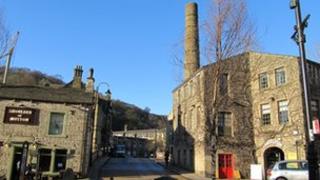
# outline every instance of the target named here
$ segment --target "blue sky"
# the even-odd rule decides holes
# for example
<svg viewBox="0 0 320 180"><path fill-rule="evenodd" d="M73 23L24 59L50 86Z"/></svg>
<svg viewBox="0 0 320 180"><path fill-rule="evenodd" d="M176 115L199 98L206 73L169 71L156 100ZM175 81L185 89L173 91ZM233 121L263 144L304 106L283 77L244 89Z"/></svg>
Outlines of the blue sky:
<svg viewBox="0 0 320 180"><path fill-rule="evenodd" d="M98 0L87 1L83 0L0 0L0 6L4 12L7 27L13 32L19 30L21 33L13 60L12 65L41 71L51 75L61 75L66 83L73 77L73 68L79 64L85 69L84 80L87 76L88 70L92 66L95 70L96 86L101 82L106 82L110 84L113 97L141 107L149 107L153 113L166 114L170 112L172 101L171 91L177 86L177 67L172 63L176 54L180 54L181 50L178 45L183 38L184 26L184 7L188 0L118 0L114 1ZM293 55L298 55L298 47L290 38L293 32L293 26L295 22L293 10L289 10L289 0L247 0L252 21L256 24L258 31L258 38L263 52ZM311 14L309 26L306 30L307 38L307 57L315 60L320 57L316 55L316 47L320 47L320 19L320 0L301 0L303 15ZM204 21L208 14L210 0L197 0L199 7L200 23ZM105 85L101 85L100 90L106 89Z"/></svg>

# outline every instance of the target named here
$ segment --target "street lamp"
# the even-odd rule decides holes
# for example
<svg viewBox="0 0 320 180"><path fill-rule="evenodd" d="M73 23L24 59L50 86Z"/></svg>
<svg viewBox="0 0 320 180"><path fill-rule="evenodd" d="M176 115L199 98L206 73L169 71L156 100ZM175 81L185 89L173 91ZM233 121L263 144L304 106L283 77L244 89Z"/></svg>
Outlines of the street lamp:
<svg viewBox="0 0 320 180"><path fill-rule="evenodd" d="M305 26L306 28L308 24L307 22L311 15L307 15L307 16L302 22L301 17L301 13L300 4L299 0L291 0L290 3L290 9L291 9L295 10L296 24L294 27L295 32L294 33L291 37L298 45L299 47L300 61L302 78L303 84L305 115L305 123L307 147L307 158L309 165L309 179L319 179L319 174L317 158L317 154L315 148L314 138L311 130L312 130L310 114L310 104L309 89L307 84L308 80L308 77L306 73L306 56L305 47L304 45L306 41L304 33Z"/></svg>
<svg viewBox="0 0 320 180"><path fill-rule="evenodd" d="M103 82L99 83L96 89L96 119L98 115L99 101L100 97L99 93L99 89L101 85L106 85L108 89L107 90L105 93L105 94L102 99L103 100L106 102L106 106L101 106L106 108L104 112L106 112L106 118L105 123L102 129L101 130L106 132L104 132L102 133L103 141L101 142L102 144L103 153L105 153L111 143L110 137L112 137L112 133L108 134L109 130L112 131L112 124L111 107L112 109L111 96L112 94L110 90L110 85L106 82ZM97 127L97 119L95 121L95 125L93 126ZM109 123L107 122L108 120L109 118ZM96 136L95 134L94 138ZM94 134L96 133L95 131ZM95 148L97 148L96 146Z"/></svg>
<svg viewBox="0 0 320 180"><path fill-rule="evenodd" d="M111 100L111 96L112 94L110 90L110 85L106 82L102 82L100 83L99 83L96 90L98 95L99 93L99 88L101 85L105 85L109 88L108 89L105 93L108 100Z"/></svg>

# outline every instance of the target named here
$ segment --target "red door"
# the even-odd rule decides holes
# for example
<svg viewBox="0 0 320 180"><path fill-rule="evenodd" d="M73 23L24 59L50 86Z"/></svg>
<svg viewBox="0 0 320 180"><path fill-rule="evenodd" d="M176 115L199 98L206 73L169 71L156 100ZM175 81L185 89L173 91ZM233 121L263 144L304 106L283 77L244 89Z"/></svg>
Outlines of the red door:
<svg viewBox="0 0 320 180"><path fill-rule="evenodd" d="M232 154L219 154L218 158L219 160L219 178L224 178L224 179L228 178L232 179L233 177L233 169Z"/></svg>

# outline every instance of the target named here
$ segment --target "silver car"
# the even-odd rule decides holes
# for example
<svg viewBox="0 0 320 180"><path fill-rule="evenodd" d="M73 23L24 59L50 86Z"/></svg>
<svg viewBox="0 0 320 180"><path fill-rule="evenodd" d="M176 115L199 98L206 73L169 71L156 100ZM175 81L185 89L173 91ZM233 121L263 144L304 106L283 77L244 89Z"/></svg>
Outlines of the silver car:
<svg viewBox="0 0 320 180"><path fill-rule="evenodd" d="M277 162L268 169L266 173L267 177L268 180L308 180L308 162L304 160L290 160L286 161L281 161Z"/></svg>

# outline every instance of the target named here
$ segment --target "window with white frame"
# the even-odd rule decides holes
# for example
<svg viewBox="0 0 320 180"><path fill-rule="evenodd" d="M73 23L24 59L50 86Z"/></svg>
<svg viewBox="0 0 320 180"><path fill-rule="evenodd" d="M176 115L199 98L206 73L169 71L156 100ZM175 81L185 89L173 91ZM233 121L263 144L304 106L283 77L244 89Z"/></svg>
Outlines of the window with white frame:
<svg viewBox="0 0 320 180"><path fill-rule="evenodd" d="M52 113L50 114L49 131L49 135L61 135L63 133L64 119L64 113Z"/></svg>
<svg viewBox="0 0 320 180"><path fill-rule="evenodd" d="M278 86L282 85L286 83L286 79L285 72L284 68L279 68L275 70L276 86Z"/></svg>
<svg viewBox="0 0 320 180"><path fill-rule="evenodd" d="M219 112L218 115L218 136L232 136L232 124L231 113L229 112Z"/></svg>
<svg viewBox="0 0 320 180"><path fill-rule="evenodd" d="M280 124L284 124L287 123L289 118L288 117L288 101L286 100L282 100L284 101L279 101L278 104L279 117L277 118L279 118L279 122Z"/></svg>
<svg viewBox="0 0 320 180"><path fill-rule="evenodd" d="M267 73L262 73L259 75L259 79L260 89L263 89L268 88L268 77Z"/></svg>
<svg viewBox="0 0 320 180"><path fill-rule="evenodd" d="M271 124L271 108L270 104L265 104L261 105L261 115L262 125L267 125Z"/></svg>

